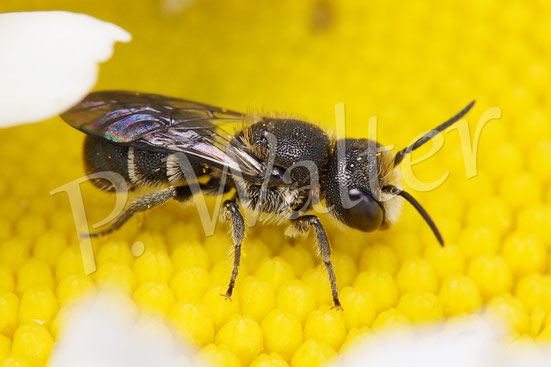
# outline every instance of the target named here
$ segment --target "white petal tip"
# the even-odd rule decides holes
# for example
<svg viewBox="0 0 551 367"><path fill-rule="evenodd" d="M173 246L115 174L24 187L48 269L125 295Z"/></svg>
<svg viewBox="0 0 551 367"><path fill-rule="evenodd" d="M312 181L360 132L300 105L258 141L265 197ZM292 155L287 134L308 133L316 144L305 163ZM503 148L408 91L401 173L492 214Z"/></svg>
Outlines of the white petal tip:
<svg viewBox="0 0 551 367"><path fill-rule="evenodd" d="M39 12L25 12L0 14L0 98L0 128L24 123L40 121L56 115L66 110L83 98L93 87L97 81L98 63L108 60L112 55L114 42L127 42L131 40L131 35L123 29L113 24L99 20L89 15L60 11L43 11Z"/></svg>

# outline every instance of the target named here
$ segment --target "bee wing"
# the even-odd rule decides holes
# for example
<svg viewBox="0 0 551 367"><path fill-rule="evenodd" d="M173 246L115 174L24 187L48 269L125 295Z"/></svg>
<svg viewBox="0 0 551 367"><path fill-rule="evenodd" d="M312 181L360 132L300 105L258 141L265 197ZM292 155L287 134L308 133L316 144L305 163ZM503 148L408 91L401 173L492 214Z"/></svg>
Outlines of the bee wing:
<svg viewBox="0 0 551 367"><path fill-rule="evenodd" d="M262 177L264 165L239 146L229 130L241 127L246 116L240 113L213 106L176 98L152 94L123 91L103 91L89 94L84 100L60 116L70 125L88 134L104 138L115 143L128 145L147 150L177 152L193 155L218 168L227 168L251 177Z"/></svg>

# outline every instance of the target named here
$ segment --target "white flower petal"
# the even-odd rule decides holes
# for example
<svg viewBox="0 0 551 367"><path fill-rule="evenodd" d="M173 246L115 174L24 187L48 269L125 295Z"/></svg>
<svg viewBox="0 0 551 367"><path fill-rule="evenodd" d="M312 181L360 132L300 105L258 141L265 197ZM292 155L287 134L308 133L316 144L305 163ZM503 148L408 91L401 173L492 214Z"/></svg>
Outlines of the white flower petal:
<svg viewBox="0 0 551 367"><path fill-rule="evenodd" d="M116 25L101 21L88 15L59 11L45 11L43 12L25 12L0 14L0 127L23 123L40 121L63 112L82 99L96 84L99 63L108 60L112 55L114 41L127 42L131 39L130 34Z"/></svg>
<svg viewBox="0 0 551 367"><path fill-rule="evenodd" d="M539 367L549 366L551 358L551 347L533 344L529 347L516 344L512 345L505 341L504 325L500 325L498 320L486 318L474 315L469 318L445 324L438 324L425 328L421 327L405 332L398 331L379 334L371 334L356 346L337 358L331 366L336 367L384 366L389 367L417 366L428 367Z"/></svg>
<svg viewBox="0 0 551 367"><path fill-rule="evenodd" d="M185 349L173 334L162 319L155 317L146 317L136 320L136 310L131 307L132 301L126 300L119 295L102 294L80 304L70 315L49 361L49 365L53 367L92 366L115 367L127 366L140 367L152 367L156 366L171 367L189 367L194 366L190 351Z"/></svg>

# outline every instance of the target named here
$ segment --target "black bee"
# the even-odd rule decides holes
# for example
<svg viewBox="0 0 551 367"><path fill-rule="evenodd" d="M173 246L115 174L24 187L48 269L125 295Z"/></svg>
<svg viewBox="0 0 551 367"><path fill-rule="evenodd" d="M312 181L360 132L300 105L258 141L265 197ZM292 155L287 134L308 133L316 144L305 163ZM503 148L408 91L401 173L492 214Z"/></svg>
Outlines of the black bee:
<svg viewBox="0 0 551 367"><path fill-rule="evenodd" d="M241 245L245 234L245 224L238 203L255 212L268 214L290 221L288 234L306 233L311 227L314 231L320 255L328 272L335 307L340 308L335 275L330 258L331 250L327 235L318 217L308 213L313 204L324 200L328 210L337 220L350 227L366 232L386 228L398 220L402 198L412 204L428 224L442 246L443 239L429 215L412 196L400 188L400 175L397 167L404 157L465 115L473 106L474 100L454 117L435 128L411 145L395 154L376 142L365 139L334 139L314 124L291 118L265 117L240 113L208 105L160 95L121 91L93 92L61 117L72 126L87 134L84 144L84 161L87 174L105 171L115 172L123 176L130 189L146 186L166 186L132 201L124 212L106 229L90 236L101 236L118 229L134 214L162 204L171 199L187 202L195 192L193 186L206 194L234 193L232 199L224 201L221 217L230 222L235 253L233 271L225 297L231 297L240 262ZM94 184L102 190L114 191L113 184L106 179L94 179ZM232 136L226 127L236 124L240 129Z"/></svg>

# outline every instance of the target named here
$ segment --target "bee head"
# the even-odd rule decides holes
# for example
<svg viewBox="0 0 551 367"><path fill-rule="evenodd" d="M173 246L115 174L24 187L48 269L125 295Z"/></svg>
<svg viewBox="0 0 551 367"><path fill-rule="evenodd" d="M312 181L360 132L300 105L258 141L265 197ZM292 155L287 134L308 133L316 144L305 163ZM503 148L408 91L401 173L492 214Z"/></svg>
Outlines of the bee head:
<svg viewBox="0 0 551 367"><path fill-rule="evenodd" d="M393 172L393 154L388 151L384 151L381 145L373 141L365 139L341 139L336 142L328 167L329 171L324 182L326 203L335 217L348 226L363 231L373 231L386 226L388 221L386 206L383 201L382 187L388 184L396 184Z"/></svg>
<svg viewBox="0 0 551 367"><path fill-rule="evenodd" d="M324 188L325 200L332 214L343 223L353 228L363 231L372 231L386 227L396 220L399 213L399 207L396 200L399 196L411 204L420 214L432 230L439 242L443 245L443 239L435 224L423 207L407 192L399 188L399 172L396 167L400 164L405 156L415 150L464 116L474 106L474 100L457 114L424 135L412 144L401 150L395 155L389 151L385 151L381 145L373 141L365 139L341 139L336 142L330 160Z"/></svg>

